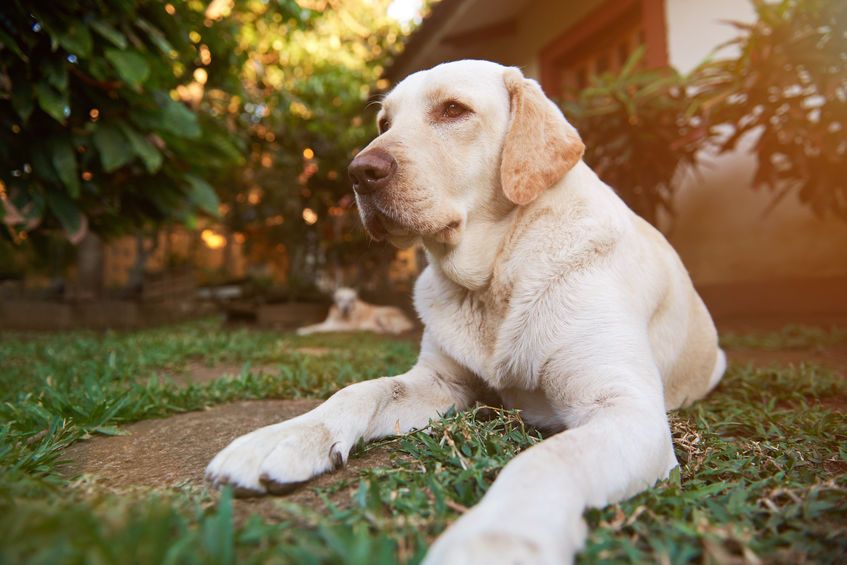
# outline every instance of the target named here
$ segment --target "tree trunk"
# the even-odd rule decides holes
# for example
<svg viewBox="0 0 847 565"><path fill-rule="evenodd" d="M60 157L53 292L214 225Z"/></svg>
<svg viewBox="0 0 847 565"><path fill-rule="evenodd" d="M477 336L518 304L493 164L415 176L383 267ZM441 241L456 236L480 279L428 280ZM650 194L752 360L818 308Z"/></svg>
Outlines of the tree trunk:
<svg viewBox="0 0 847 565"><path fill-rule="evenodd" d="M133 293L138 294L142 291L146 264L151 254L155 252L159 244L159 235L158 231L152 231L151 244L149 248L145 246L145 233L140 229L136 234L136 256L134 264L130 271L128 283L129 290Z"/></svg>
<svg viewBox="0 0 847 565"><path fill-rule="evenodd" d="M103 293L105 252L103 241L96 235L89 231L79 244L77 261L78 271L77 279L78 297L87 300L99 298Z"/></svg>

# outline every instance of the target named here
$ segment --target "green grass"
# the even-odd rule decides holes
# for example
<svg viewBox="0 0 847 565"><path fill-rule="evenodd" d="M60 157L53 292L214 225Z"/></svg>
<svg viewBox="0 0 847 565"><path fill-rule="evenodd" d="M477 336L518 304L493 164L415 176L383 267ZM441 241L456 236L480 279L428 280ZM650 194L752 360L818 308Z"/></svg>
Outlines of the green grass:
<svg viewBox="0 0 847 565"><path fill-rule="evenodd" d="M732 332L721 335L720 343L723 348L730 351L743 349L762 350L795 349L817 349L842 343L847 342L847 327L836 327L824 328L792 324L784 327L777 331L741 333Z"/></svg>
<svg viewBox="0 0 847 565"><path fill-rule="evenodd" d="M388 563L420 561L427 544L466 507L480 499L506 460L542 438L513 412L485 409L450 415L419 432L379 443L399 454L394 467L364 470L351 484L339 483L321 492L328 506L320 512L279 500L289 518L278 524L256 517L238 520L228 491L219 496L203 488L114 492L96 482L64 480L56 470L64 447L90 434L118 432L121 424L238 399L277 397L325 397L351 381L404 372L415 360L416 346L363 334L301 337L274 332L224 328L212 320L150 330L101 334L78 332L50 335L4 334L0 341L0 551L0 563ZM681 466L670 480L623 503L585 513L592 528L581 562L663 563L716 562L754 557L769 563L837 563L847 552L847 416L826 406L844 405L847 395L844 379L824 367L807 365L760 370L732 364L721 386L707 399L672 416L675 445ZM730 336L722 343L729 348L822 347L845 341L845 330L787 329L772 335ZM204 385L177 386L170 378L197 361L207 364L234 363L243 367L241 375ZM331 492L350 486L354 488L353 504L339 508L330 503ZM295 350L309 345L333 348L328 355L309 356ZM259 364L274 367L270 374L251 369ZM358 446L355 455L375 446Z"/></svg>

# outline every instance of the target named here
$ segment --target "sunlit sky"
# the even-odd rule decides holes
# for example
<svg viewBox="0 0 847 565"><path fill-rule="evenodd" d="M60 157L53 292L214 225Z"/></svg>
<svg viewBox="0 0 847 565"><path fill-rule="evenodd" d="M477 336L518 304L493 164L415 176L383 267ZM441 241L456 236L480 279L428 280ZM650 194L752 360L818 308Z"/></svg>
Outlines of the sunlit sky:
<svg viewBox="0 0 847 565"><path fill-rule="evenodd" d="M420 11L423 4L423 0L394 0L389 6L387 12L389 16L395 19L404 26L408 26L411 22L420 23Z"/></svg>

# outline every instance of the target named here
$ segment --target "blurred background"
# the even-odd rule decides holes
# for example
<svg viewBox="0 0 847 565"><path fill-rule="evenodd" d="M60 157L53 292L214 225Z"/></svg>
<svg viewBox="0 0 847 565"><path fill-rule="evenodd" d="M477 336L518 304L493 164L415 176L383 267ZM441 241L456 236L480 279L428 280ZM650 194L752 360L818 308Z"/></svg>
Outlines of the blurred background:
<svg viewBox="0 0 847 565"><path fill-rule="evenodd" d="M366 300L409 307L412 283L426 262L420 249L399 250L370 241L361 227L345 167L375 134L376 100L407 74L458 58L481 58L518 66L556 100L587 143L586 161L639 213L662 231L678 251L715 316L847 316L847 3L834 0L711 0L438 0L117 0L87 1L5 0L0 15L0 329L123 328L225 311L228 318L289 327L323 318L331 290L340 285L356 287Z"/></svg>

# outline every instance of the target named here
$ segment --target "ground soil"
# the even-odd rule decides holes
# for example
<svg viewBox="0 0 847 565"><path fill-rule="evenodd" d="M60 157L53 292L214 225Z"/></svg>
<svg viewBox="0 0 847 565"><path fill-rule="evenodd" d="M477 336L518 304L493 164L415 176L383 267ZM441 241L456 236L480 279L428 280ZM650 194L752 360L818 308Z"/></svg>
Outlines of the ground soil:
<svg viewBox="0 0 847 565"><path fill-rule="evenodd" d="M134 490L139 487L165 491L176 488L204 489L204 469L213 456L235 438L256 428L292 418L316 407L322 401L310 399L243 401L215 407L203 411L180 414L164 419L146 420L122 428L123 435L94 437L71 445L62 457L70 461L60 469L66 478L85 477L85 485L92 481L100 487L115 492ZM325 504L313 488L328 488L346 479L349 485L329 494L329 499L336 507L345 508L351 504L351 496L358 486L358 474L361 469L393 466L402 454L393 453L384 448L375 447L360 455L351 457L345 467L338 471L318 478L284 498L286 502L302 504L318 510L325 510ZM235 515L242 519L251 514L258 513L270 519L282 519L288 515L273 497L236 500ZM200 378L207 378L209 371L203 371Z"/></svg>
<svg viewBox="0 0 847 565"><path fill-rule="evenodd" d="M143 421L124 427L125 435L97 437L71 445L64 455L70 462L63 467L63 474L69 478L84 476L111 490L134 489L138 487L161 490L204 487L203 469L214 455L233 439L251 430L299 415L319 405L319 400L285 400L242 401L215 407L204 411L181 414L165 419ZM351 495L356 491L360 469L396 465L402 454L378 447L351 459L343 469L316 479L283 498L270 497L238 500L235 505L236 515L241 521L251 514L259 514L270 520L279 520L290 517L278 500L303 504L321 512L328 512L322 499L312 487L328 488L345 479L348 483L327 495L336 507L344 508L351 504ZM779 350L746 350L729 352L730 363L750 363L757 367L796 365L806 362L828 366L847 379L847 343L823 348ZM196 382L207 383L223 376L240 374L242 367L233 365L210 367L198 363L190 365L187 372L178 378L177 384ZM742 320L717 321L721 331L766 331L782 327L791 320ZM847 412L845 402L838 401L828 408ZM254 367L253 370L272 370L272 367ZM324 350L303 353L323 354Z"/></svg>

